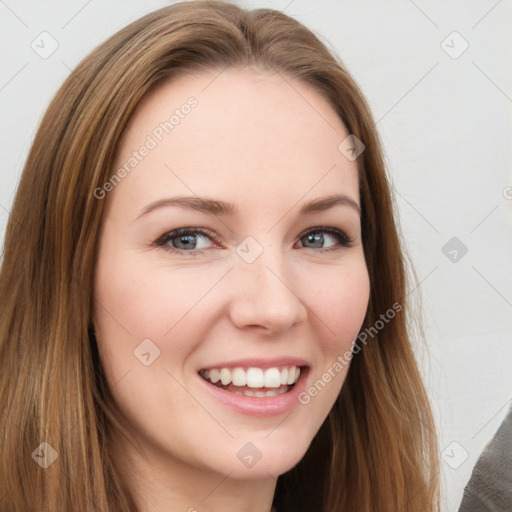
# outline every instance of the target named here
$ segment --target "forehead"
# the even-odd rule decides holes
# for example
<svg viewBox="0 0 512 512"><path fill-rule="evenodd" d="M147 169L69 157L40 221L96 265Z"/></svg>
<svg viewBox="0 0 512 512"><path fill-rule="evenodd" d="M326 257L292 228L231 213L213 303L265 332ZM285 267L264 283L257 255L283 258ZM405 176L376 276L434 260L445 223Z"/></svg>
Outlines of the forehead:
<svg viewBox="0 0 512 512"><path fill-rule="evenodd" d="M158 199L165 192L218 196L230 200L240 197L257 200L256 190L276 199L287 195L298 200L309 193L352 192L353 198L358 199L357 166L339 151L338 146L349 134L339 117L325 98L312 86L296 79L269 72L245 68L192 73L163 81L145 96L134 113L121 139L114 172L123 165L131 170L112 195L128 193L134 205L143 197L145 201ZM144 146L150 147L142 158L135 156Z"/></svg>

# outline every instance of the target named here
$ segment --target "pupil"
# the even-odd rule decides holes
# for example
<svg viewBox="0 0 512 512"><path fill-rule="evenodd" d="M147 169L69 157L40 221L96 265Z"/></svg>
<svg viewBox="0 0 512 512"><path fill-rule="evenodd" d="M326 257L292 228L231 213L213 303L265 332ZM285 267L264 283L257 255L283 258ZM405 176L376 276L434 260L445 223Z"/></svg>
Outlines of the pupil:
<svg viewBox="0 0 512 512"><path fill-rule="evenodd" d="M193 241L194 236L192 235L185 235L180 237L179 242L180 243L184 244L185 246L189 248L189 247L193 246L194 239Z"/></svg>
<svg viewBox="0 0 512 512"><path fill-rule="evenodd" d="M311 234L309 235L308 236L309 242L317 243L316 247L321 247L323 243L323 235L321 234ZM316 242L315 242L315 238L316 238ZM320 245L317 244L319 243Z"/></svg>

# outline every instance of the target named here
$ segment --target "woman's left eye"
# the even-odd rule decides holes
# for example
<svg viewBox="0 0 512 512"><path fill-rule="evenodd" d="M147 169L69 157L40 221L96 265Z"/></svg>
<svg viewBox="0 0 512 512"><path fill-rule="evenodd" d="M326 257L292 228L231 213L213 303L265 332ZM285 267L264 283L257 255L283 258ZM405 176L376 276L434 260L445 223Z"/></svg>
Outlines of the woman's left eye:
<svg viewBox="0 0 512 512"><path fill-rule="evenodd" d="M160 238L155 241L153 245L160 247L171 252L183 255L194 255L203 254L204 250L210 248L212 241L217 241L216 235L212 230L205 228L180 228L164 234ZM350 246L351 241L345 233L335 228L323 227L316 227L308 230L299 237L301 247L312 249L320 249L320 252L330 251ZM335 240L332 244L328 242ZM324 243L328 243L327 247Z"/></svg>
<svg viewBox="0 0 512 512"><path fill-rule="evenodd" d="M300 241L304 244L303 240L306 240L306 243L314 245L311 247L307 247L305 248L321 249L321 252L334 250L350 246L352 241L344 232L334 228L324 227L317 227L309 230L301 236ZM335 240L335 242L326 247L324 243L329 240Z"/></svg>

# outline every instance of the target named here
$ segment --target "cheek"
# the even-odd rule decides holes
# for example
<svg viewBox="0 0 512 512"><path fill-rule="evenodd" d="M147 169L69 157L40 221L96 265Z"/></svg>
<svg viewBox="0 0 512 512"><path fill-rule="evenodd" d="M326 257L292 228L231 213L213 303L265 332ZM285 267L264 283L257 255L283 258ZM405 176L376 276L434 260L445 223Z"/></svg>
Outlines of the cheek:
<svg viewBox="0 0 512 512"><path fill-rule="evenodd" d="M134 253L115 251L113 247L105 247L98 260L95 282L95 322L98 344L102 343L105 356L113 363L112 367L126 368L133 363L134 351L144 339L150 339L161 352L160 362L172 360L177 366L195 347L196 340L201 339L201 330L205 330L204 309L209 301L203 300L226 271L220 267L207 272L198 268L174 267L170 268L160 263L156 264L144 253ZM116 369L116 373L123 371Z"/></svg>
<svg viewBox="0 0 512 512"><path fill-rule="evenodd" d="M315 329L319 352L315 367L308 380L308 386L299 396L299 400L308 416L316 419L311 424L311 436L315 435L331 409L345 381L352 357L352 344L356 339L364 320L369 300L370 288L369 276L364 261L359 258L333 272L332 268L326 269L322 275L317 275L317 283L327 283L315 294L310 293L312 300L310 307L315 313Z"/></svg>
<svg viewBox="0 0 512 512"><path fill-rule="evenodd" d="M162 274L156 274L145 269L136 258L126 258L117 261L115 265L109 265L108 260L103 260L99 266L96 284L96 296L99 303L105 306L112 317L106 321L117 321L136 337L153 335L160 336L171 327L174 319L183 310L191 291L184 282L178 281L173 282L171 286L162 279Z"/></svg>
<svg viewBox="0 0 512 512"><path fill-rule="evenodd" d="M309 304L311 309L316 313L318 324L325 336L322 337L324 346L328 348L337 349L341 347L350 346L357 336L364 320L369 300L370 286L368 273L365 263L359 263L340 268L338 272L325 272L324 277L318 276L317 282L324 284L316 289L315 293L310 293L311 299Z"/></svg>

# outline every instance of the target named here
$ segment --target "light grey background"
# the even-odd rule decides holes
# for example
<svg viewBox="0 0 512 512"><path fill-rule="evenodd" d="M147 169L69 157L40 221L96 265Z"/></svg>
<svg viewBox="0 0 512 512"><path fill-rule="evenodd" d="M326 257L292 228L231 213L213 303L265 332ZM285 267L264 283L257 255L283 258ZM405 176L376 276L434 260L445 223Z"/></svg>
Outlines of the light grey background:
<svg viewBox="0 0 512 512"><path fill-rule="evenodd" d="M403 236L419 279L411 284L411 296L422 295L428 352L418 351L437 421L443 453L443 510L455 512L477 457L497 429L512 400L512 351L511 344L512 292L512 250L511 223L512 191L511 156L512 66L511 1L420 1L394 0L386 2L327 1L321 2L294 0L239 3L252 7L275 7L307 24L336 51L358 82L369 101L382 138L393 183ZM13 196L33 135L51 97L78 61L105 38L143 14L170 3L156 0L76 1L0 0L0 106L1 110L0 227L2 237ZM48 52L53 41L40 33L47 31L59 46L48 58L42 58L30 44ZM458 246L441 249L454 236L468 248L464 256Z"/></svg>

